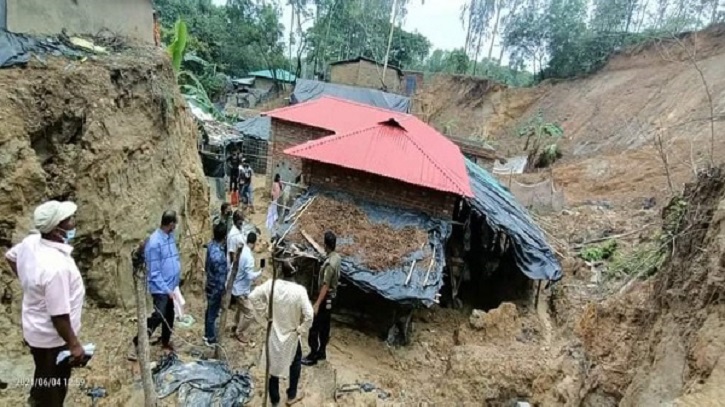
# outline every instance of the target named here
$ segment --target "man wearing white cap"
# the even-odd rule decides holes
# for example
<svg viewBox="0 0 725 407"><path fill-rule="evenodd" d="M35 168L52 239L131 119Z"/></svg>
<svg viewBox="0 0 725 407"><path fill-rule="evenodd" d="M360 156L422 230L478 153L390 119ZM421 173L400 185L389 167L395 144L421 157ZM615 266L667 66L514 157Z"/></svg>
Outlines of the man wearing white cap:
<svg viewBox="0 0 725 407"><path fill-rule="evenodd" d="M31 350L35 364L35 372L29 399L30 406L63 406L71 373L71 367L83 363L84 351L77 336L81 326L81 315L85 292L81 275L71 254L72 248L69 244L75 234L75 214L77 207L73 202L49 201L37 207L34 213L34 225L37 232L30 235L7 252L5 256L11 268L19 278L23 289L22 318L23 335ZM71 354L70 362L56 363L57 355L64 350L69 350Z"/></svg>

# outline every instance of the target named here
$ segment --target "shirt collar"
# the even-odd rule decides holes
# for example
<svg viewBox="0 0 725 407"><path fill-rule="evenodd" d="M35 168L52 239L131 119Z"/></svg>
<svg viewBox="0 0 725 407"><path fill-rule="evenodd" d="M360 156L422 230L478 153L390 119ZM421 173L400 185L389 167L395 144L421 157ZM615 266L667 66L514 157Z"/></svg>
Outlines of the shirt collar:
<svg viewBox="0 0 725 407"><path fill-rule="evenodd" d="M73 247L67 244L58 242L55 242L47 239L41 238L40 241L42 244L60 251L66 255L70 256L73 250Z"/></svg>

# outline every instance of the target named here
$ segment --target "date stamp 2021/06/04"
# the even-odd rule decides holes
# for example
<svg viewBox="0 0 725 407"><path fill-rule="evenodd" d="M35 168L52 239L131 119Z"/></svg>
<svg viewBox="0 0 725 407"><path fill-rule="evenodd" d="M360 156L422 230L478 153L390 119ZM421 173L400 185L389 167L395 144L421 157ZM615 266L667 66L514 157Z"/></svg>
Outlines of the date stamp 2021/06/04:
<svg viewBox="0 0 725 407"><path fill-rule="evenodd" d="M10 384L17 388L28 387L26 388L37 387L54 387L58 386L71 387L81 387L85 385L85 379L73 377L67 378L45 378L24 377L20 378L17 378Z"/></svg>

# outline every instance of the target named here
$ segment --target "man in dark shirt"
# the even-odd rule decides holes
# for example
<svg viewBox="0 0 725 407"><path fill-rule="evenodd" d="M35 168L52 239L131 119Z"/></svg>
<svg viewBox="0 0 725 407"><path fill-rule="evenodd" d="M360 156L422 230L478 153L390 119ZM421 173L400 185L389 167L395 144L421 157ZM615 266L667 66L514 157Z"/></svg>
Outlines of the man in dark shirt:
<svg viewBox="0 0 725 407"><path fill-rule="evenodd" d="M229 176L230 188L230 192L237 192L239 185L239 169L241 162L241 157L237 151L231 153L227 160L230 166Z"/></svg>
<svg viewBox="0 0 725 407"><path fill-rule="evenodd" d="M219 315L228 271L227 258L225 251L225 244L227 233L226 225L223 223L219 223L214 226L214 239L209 243L205 265L206 277L206 284L205 289L207 300L207 306L205 318L205 329L204 340L207 345L217 344L218 338L216 326L216 321Z"/></svg>
<svg viewBox="0 0 725 407"><path fill-rule="evenodd" d="M314 317L313 324L308 337L308 344L310 348L310 354L303 359L302 363L307 366L315 365L318 361L326 359L326 347L329 341L331 317L333 302L336 296L340 273L341 261L340 255L335 251L336 247L336 237L333 232L327 231L324 235L324 245L327 253L327 257L321 268L321 276L320 287L318 297L313 307L314 313Z"/></svg>

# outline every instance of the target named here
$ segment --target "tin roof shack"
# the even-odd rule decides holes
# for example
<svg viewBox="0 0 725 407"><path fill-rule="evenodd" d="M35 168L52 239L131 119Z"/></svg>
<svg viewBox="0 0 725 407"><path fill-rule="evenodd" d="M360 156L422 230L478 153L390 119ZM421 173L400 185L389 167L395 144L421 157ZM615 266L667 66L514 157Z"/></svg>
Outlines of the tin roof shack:
<svg viewBox="0 0 725 407"><path fill-rule="evenodd" d="M392 118L401 118L409 116L405 114L333 97L324 96L316 99L264 113L265 116L271 117L271 151L268 164L267 183L270 187L274 175L278 173L284 181L289 182L295 180L302 172L301 159L284 154L285 149L313 140L335 134L341 134L361 129Z"/></svg>
<svg viewBox="0 0 725 407"><path fill-rule="evenodd" d="M442 286L446 260L446 242L451 231L451 223L456 205L462 197L473 197L462 154L453 143L414 117L406 115L398 119L388 119L360 129L321 138L284 150L286 154L302 160L303 174L310 188L291 208L292 215L276 234L285 238L285 242L299 247L318 248L324 231L331 230L338 235L338 250L343 256L342 274L347 286L340 291L340 306L348 311L355 310L357 315L373 316L376 327L384 325L391 342L406 342L412 307L434 304ZM303 273L312 289L317 265L313 263ZM395 324L396 314L403 317L402 327Z"/></svg>
<svg viewBox="0 0 725 407"><path fill-rule="evenodd" d="M496 160L504 162L507 160L504 157L497 153L494 148L483 141L460 137L448 136L461 150L464 156L472 161L476 164L488 169L492 169Z"/></svg>
<svg viewBox="0 0 725 407"><path fill-rule="evenodd" d="M333 83L350 85L383 90L384 91L402 94L405 90L402 83L404 76L403 71L399 68L392 65L388 65L383 79L383 64L371 59L362 57L351 59L338 61L329 64L329 81Z"/></svg>
<svg viewBox="0 0 725 407"><path fill-rule="evenodd" d="M280 69L273 70L262 70L248 73L248 76L254 78L253 88L266 92L273 91L276 82L280 88L277 90L282 90L291 86L296 80L296 76L288 71Z"/></svg>

